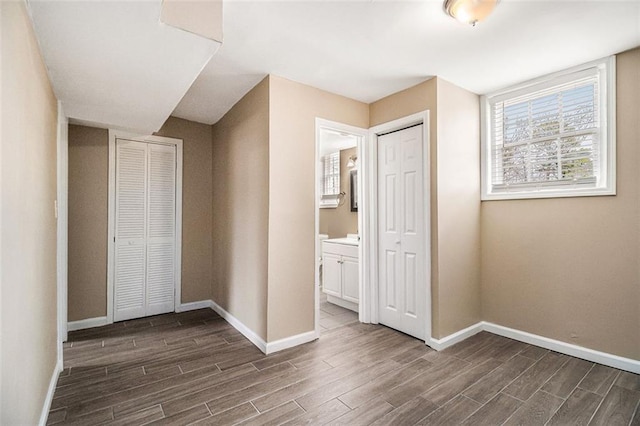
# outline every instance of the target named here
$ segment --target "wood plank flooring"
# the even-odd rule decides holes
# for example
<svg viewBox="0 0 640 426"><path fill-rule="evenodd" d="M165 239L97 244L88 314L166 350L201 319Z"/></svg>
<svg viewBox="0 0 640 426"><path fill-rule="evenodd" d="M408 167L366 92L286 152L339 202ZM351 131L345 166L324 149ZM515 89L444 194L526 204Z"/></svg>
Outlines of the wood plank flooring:
<svg viewBox="0 0 640 426"><path fill-rule="evenodd" d="M64 349L65 367L59 378L48 420L49 425L140 425L144 424L187 425L281 425L325 424L362 425L437 425L448 424L483 425L640 425L640 376L542 349L484 332L441 352L435 352L417 340L385 327L358 323L356 314L323 301L321 309L322 337L318 341L266 356L210 309L145 318L71 333Z"/></svg>

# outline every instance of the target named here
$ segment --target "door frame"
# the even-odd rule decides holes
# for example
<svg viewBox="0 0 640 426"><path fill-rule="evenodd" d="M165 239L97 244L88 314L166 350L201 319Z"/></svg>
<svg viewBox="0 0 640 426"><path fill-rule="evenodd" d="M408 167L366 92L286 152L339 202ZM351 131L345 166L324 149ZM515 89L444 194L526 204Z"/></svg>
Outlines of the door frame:
<svg viewBox="0 0 640 426"><path fill-rule="evenodd" d="M63 342L67 341L68 335L67 323L68 319L68 225L68 119L65 114L61 101L58 101L57 140L57 198L56 202L57 226L57 331L58 338L57 347L57 355L58 361L62 366L63 358Z"/></svg>
<svg viewBox="0 0 640 426"><path fill-rule="evenodd" d="M320 200L320 187L319 183L322 175L322 169L320 165L320 135L322 129L326 129L350 134L357 137L356 154L357 158L361 159L367 142L369 133L368 129L361 128L316 117L315 122L315 173L314 186L315 218L314 251L315 255L314 290L315 307L314 312L314 320L316 337L320 337L320 280L319 271L321 251L318 247ZM364 226L365 207L361 204L358 209L358 227L360 242L358 249L359 259L359 290L360 294L359 321L368 323L363 315L362 302L363 289L365 285L364 274L368 264L366 252L363 248L368 238L367 230ZM362 161L358 160L358 201L362 201L365 191L362 183L363 175Z"/></svg>
<svg viewBox="0 0 640 426"><path fill-rule="evenodd" d="M138 142L171 145L176 146L176 226L175 233L176 237L175 248L175 274L174 309L178 311L181 304L181 280L182 224L182 195L183 173L183 140L179 139L149 135L142 135L113 129L109 129L109 153L108 162L109 166L108 197L108 241L107 264L107 324L113 323L114 313L114 306L115 242L115 229L116 205L115 201L116 185L116 139L124 139Z"/></svg>
<svg viewBox="0 0 640 426"><path fill-rule="evenodd" d="M424 209L424 236L423 245L425 252L424 272L426 289L425 314L425 344L430 342L432 333L431 324L432 307L431 300L431 232L430 211L431 207L430 174L430 118L429 109L369 128L369 143L364 147L362 167L365 171L362 182L367 189L361 202L365 207L364 228L369 236L365 248L369 266L364 272L364 294L361 294L361 308L369 322L377 324L379 319L378 246L378 172L377 168L378 154L378 136L384 134L406 128L414 125L423 124L423 165Z"/></svg>

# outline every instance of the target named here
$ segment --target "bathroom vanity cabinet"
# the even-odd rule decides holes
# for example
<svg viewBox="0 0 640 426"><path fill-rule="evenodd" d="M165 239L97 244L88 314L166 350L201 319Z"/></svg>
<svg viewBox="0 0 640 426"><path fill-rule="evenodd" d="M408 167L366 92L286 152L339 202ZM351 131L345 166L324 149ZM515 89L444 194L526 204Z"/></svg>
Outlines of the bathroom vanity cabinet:
<svg viewBox="0 0 640 426"><path fill-rule="evenodd" d="M358 312L359 292L359 273L358 240L350 238L327 239L322 242L322 269L322 286L323 292L327 294L327 301L354 311Z"/></svg>

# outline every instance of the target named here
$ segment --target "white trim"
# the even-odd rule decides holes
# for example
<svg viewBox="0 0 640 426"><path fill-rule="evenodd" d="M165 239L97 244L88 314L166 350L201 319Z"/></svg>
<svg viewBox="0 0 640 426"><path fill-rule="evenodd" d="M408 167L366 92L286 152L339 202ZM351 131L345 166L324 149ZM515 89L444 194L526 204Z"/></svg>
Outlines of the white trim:
<svg viewBox="0 0 640 426"><path fill-rule="evenodd" d="M640 360L635 360L583 347L530 333L514 329L483 321L482 326L483 330L502 336L551 350L568 355L634 373L640 374Z"/></svg>
<svg viewBox="0 0 640 426"><path fill-rule="evenodd" d="M484 321L475 324L441 339L430 339L428 345L438 351L445 349L470 337L482 331L488 332L522 342L554 351L560 353L608 366L637 374L640 374L640 360L636 360L572 344L512 328L507 327Z"/></svg>
<svg viewBox="0 0 640 426"><path fill-rule="evenodd" d="M201 309L208 308L213 309L213 300L201 300L203 301L190 302L179 305L176 309L176 313L184 312Z"/></svg>
<svg viewBox="0 0 640 426"><path fill-rule="evenodd" d="M176 312L183 312L208 308L214 311L233 327L242 334L250 341L261 351L266 354L269 354L300 345L318 339L320 334L314 330L267 343L253 331L238 319L212 300L203 300L199 301L181 304L176 308ZM106 316L76 321L68 323L68 327L69 331L79 330L107 325L109 324Z"/></svg>
<svg viewBox="0 0 640 426"><path fill-rule="evenodd" d="M264 353L267 354L267 343L259 336L253 331L234 316L228 312L214 301L211 301L212 307L213 310L224 319L233 327L242 334L248 339L259 349Z"/></svg>
<svg viewBox="0 0 640 426"><path fill-rule="evenodd" d="M114 238L115 228L115 216L114 212L115 208L115 169L116 153L115 134L109 129L108 179L108 220L107 249L107 312L106 319L108 324L113 323L114 308L113 307L113 282L114 278L113 274L114 262L113 255L115 248Z"/></svg>
<svg viewBox="0 0 640 426"><path fill-rule="evenodd" d="M369 262L366 266L365 274L366 286L362 289L360 303L361 311L365 310L371 323L378 323L378 283L377 276L378 270L377 251L378 247L377 234L377 138L379 134L390 132L423 123L423 175L424 197L424 226L425 232L423 244L425 255L425 283L426 287L425 316L425 342L431 342L431 226L430 215L431 211L430 152L430 113L428 109L405 117L375 126L369 129L369 143L363 155L363 175L360 181L368 190L361 199L367 213L363 224L369 237L366 243L367 258Z"/></svg>
<svg viewBox="0 0 640 426"><path fill-rule="evenodd" d="M57 240L57 356L58 362L63 363L63 342L67 340L67 311L68 273L68 119L65 114L62 103L58 100L57 146Z"/></svg>
<svg viewBox="0 0 640 426"><path fill-rule="evenodd" d="M183 203L182 190L183 192L183 139L160 138L176 142L176 215L176 239L175 268L175 283L174 306L176 310L181 304L181 288L182 266L182 225ZM154 140L160 140L157 136Z"/></svg>
<svg viewBox="0 0 640 426"><path fill-rule="evenodd" d="M334 304L357 313L359 312L359 304L328 294L326 294L327 300L327 302Z"/></svg>
<svg viewBox="0 0 640 426"><path fill-rule="evenodd" d="M50 381L46 396L44 401L43 406L38 424L40 426L44 426L46 425L53 398L56 389L57 383L58 378L60 373L63 369L63 364L61 360L58 360L54 368Z"/></svg>
<svg viewBox="0 0 640 426"><path fill-rule="evenodd" d="M181 266L182 252L182 207L183 165L183 139L135 134L119 130L109 129L109 170L108 193L108 234L107 297L107 324L113 323L114 308L113 304L114 292L114 255L115 245L114 241L115 229L115 183L116 139L126 139L141 142L163 144L176 146L176 211L175 274L174 308L177 312L181 305L181 276L182 270Z"/></svg>
<svg viewBox="0 0 640 426"><path fill-rule="evenodd" d="M267 355L313 341L319 338L320 335L314 330L307 332L296 335L270 342L266 343L266 353Z"/></svg>
<svg viewBox="0 0 640 426"><path fill-rule="evenodd" d="M103 326L111 323L106 315L102 317L91 318L75 321L68 322L67 327L69 331L73 331L91 328Z"/></svg>
<svg viewBox="0 0 640 426"><path fill-rule="evenodd" d="M267 343L238 319L212 300L203 300L201 301L191 302L180 305L175 312L182 312L206 308L212 309L233 327L248 339L265 354L269 354L300 345L318 339L319 334L314 330L278 340L276 341Z"/></svg>
<svg viewBox="0 0 640 426"><path fill-rule="evenodd" d="M320 337L320 280L319 273L321 250L318 243L319 231L319 225L320 199L321 193L319 184L322 174L320 163L320 141L321 129L327 129L350 134L357 137L356 155L360 159L367 142L368 130L316 117L315 122L315 188L314 192L315 208L315 227L314 237L315 251L314 294L314 314L315 334ZM368 260L368 253L364 248L368 239L368 232L363 225L365 205L361 204L358 210L358 226L360 241L358 250L359 262L359 272L360 306L362 306L363 292L367 277L365 273ZM359 321L364 322L369 322L368 314L359 308ZM363 184L358 184L358 200L362 200L365 191ZM356 164L360 174L363 172L360 160ZM362 178L362 174L359 181L363 183ZM303 333L300 337L309 333Z"/></svg>
<svg viewBox="0 0 640 426"><path fill-rule="evenodd" d="M481 125L481 201L520 199L554 198L616 195L616 61L616 55L604 58L524 82L480 97ZM551 87L557 83L572 79L576 74L585 72L596 73L601 77L599 87L601 98L599 109L602 127L598 134L605 134L604 148L606 152L606 162L602 161L600 175L601 182L596 186L582 187L578 185L569 185L563 182L556 185L547 185L532 189L514 185L513 192L492 192L491 175L492 171L491 144L491 111L490 102L495 99L501 100L513 96L518 96L527 91L535 91L542 87Z"/></svg>
<svg viewBox="0 0 640 426"><path fill-rule="evenodd" d="M441 339L437 339L431 338L426 344L435 350L439 351L443 350L464 340L482 331L483 331L482 324L483 323L479 322L466 328L452 334Z"/></svg>

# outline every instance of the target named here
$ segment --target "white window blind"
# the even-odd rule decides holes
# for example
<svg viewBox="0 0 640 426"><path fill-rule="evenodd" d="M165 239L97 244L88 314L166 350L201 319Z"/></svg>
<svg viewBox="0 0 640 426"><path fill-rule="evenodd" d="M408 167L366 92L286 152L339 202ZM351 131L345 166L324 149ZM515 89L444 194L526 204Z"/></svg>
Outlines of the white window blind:
<svg viewBox="0 0 640 426"><path fill-rule="evenodd" d="M322 160L323 164L322 185L322 194L320 206L323 207L337 207L339 201L340 187L340 151L323 156Z"/></svg>
<svg viewBox="0 0 640 426"><path fill-rule="evenodd" d="M485 181L483 199L490 199L491 195L510 194L525 194L521 198L544 196L561 196L558 192L573 192L577 195L597 195L584 192L604 188L614 180L606 174L614 166L609 164L613 141L611 136L607 100L607 94L612 95L607 84L606 62L575 71L545 78L541 82L513 88L504 93L486 98L486 105L488 138L484 135L485 157L483 176ZM512 198L507 195L496 198Z"/></svg>

